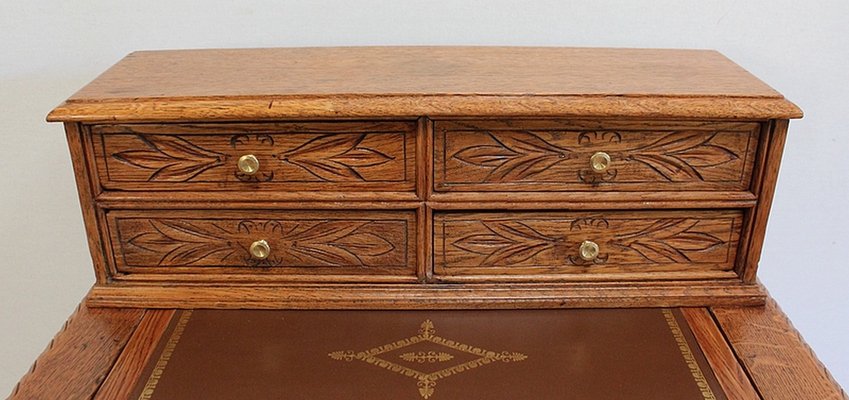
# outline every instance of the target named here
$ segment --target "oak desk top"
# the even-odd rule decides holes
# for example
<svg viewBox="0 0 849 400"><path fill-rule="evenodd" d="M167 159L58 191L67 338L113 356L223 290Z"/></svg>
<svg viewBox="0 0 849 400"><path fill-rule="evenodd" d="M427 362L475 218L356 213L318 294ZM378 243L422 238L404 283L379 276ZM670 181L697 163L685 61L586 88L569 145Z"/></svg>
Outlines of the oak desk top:
<svg viewBox="0 0 849 400"><path fill-rule="evenodd" d="M470 115L481 116L555 115L763 119L801 117L801 111L782 95L716 51L699 50L515 47L348 47L344 48L297 48L149 51L134 52L68 99L48 116L49 121L124 121L149 120L310 117L378 117Z"/></svg>

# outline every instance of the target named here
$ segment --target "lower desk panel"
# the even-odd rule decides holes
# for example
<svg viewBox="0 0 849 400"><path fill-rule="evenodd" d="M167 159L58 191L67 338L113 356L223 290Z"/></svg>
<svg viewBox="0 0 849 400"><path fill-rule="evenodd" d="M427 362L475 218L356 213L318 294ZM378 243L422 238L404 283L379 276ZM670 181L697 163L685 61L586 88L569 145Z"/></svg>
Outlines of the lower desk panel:
<svg viewBox="0 0 849 400"><path fill-rule="evenodd" d="M143 342L139 349L129 348L134 356L121 359L97 398L109 399L123 397L134 399L171 400L195 398L214 399L451 399L472 398L501 399L655 399L695 400L739 398L726 394L711 367L712 363L705 357L681 309L577 310L445 311L340 311L180 310L170 313L157 340Z"/></svg>
<svg viewBox="0 0 849 400"><path fill-rule="evenodd" d="M815 356L774 301L770 298L764 307L726 307L670 309L705 380L714 375L708 386L714 395L734 399L799 400L837 400L849 398ZM152 359L158 361L182 318L184 334L192 335L201 318L215 318L220 311L192 311L190 316L176 310L93 308L82 305L14 389L9 399L136 399L134 391L149 382ZM467 327L482 321L472 318L465 321L419 312L392 323L391 331L370 330L371 337L354 330L340 336L338 345L327 349L326 360L319 352L322 362L363 375L365 379L385 379L405 392L401 398L421 399L417 380L359 360L336 360L329 355L338 351L366 350L384 343L376 339L400 339L420 336L422 317L432 320L434 335L483 349L523 353L528 358L518 361L490 363L459 374L438 379L431 398L450 398L451 386L465 387L462 383L499 375L505 379L496 386L515 391L514 379L533 365L527 340L515 340L515 327L510 326L508 332L492 329L469 333ZM678 343L669 324L664 327L668 310L609 310L608 316L620 315L623 321L606 318L606 326L637 321L640 314L650 319L657 336L649 338L655 343ZM568 349L573 360L579 360L593 348L594 341L573 335L568 342L559 337L551 346ZM240 321L250 326L264 325L269 327L297 321L239 317ZM633 388L616 379L619 375L603 370L599 379L610 388ZM180 355L191 336L180 336L171 352L173 360L186 359ZM633 355L645 341L617 341ZM598 311L568 310L572 316L564 318L574 322L580 313L600 315ZM177 361L164 363L163 383L173 371ZM251 368L273 365L268 358L258 358ZM656 368L650 357L638 364L641 369ZM579 329L594 329L588 323L569 326L573 333ZM220 335L214 346L235 339ZM264 315L257 312L227 311L239 315ZM281 344L274 347L260 341L271 351L281 351ZM353 322L365 325L374 321L362 318ZM576 340L585 340L590 346L574 346ZM225 364L211 366L208 370L231 367ZM245 331L245 326L231 326L232 331ZM527 314L529 320L548 310ZM296 391L280 398L299 398ZM668 355L675 354L667 344L664 350ZM700 389L694 398L705 398ZM417 351L410 358L418 364ZM676 368L690 368L683 361ZM325 380L339 379L326 373ZM562 370L571 367L561 360ZM613 332L603 332L609 341ZM244 391L252 388L248 385L239 385ZM331 333L323 332L319 336L325 338ZM151 397L163 394L154 390ZM349 398L353 390L341 398Z"/></svg>

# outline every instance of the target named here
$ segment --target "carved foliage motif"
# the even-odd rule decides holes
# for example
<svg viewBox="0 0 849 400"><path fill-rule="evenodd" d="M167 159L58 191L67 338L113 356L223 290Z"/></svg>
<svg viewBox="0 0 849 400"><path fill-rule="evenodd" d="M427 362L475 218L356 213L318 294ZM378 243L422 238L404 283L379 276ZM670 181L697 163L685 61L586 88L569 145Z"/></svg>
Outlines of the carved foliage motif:
<svg viewBox="0 0 849 400"><path fill-rule="evenodd" d="M382 165L395 158L372 148L361 146L366 134L354 135L334 135L330 134L317 137L294 149L280 154L280 160L298 166L321 180L330 182L337 181L361 181L365 180L357 169Z"/></svg>
<svg viewBox="0 0 849 400"><path fill-rule="evenodd" d="M135 167L151 171L148 181L158 181L181 182L190 180L208 169L224 165L225 155L198 147L185 140L178 137L166 135L139 135L139 139L149 148L138 150L127 150L113 154L113 158Z"/></svg>
<svg viewBox="0 0 849 400"><path fill-rule="evenodd" d="M674 132L665 135L653 143L632 150L623 155L623 159L640 162L648 166L658 174L671 181L696 179L704 181L704 177L700 171L704 168L717 166L731 162L738 159L739 155L727 148L711 143L716 134L706 135L700 132Z"/></svg>
<svg viewBox="0 0 849 400"><path fill-rule="evenodd" d="M357 220L242 220L225 223L210 220L160 219L147 219L140 229L138 224L127 230L140 231L127 240L128 244L153 256L159 266L243 265L258 266L368 266L398 250L393 242L379 235L371 225L382 223ZM256 238L262 238L271 244L272 251L268 258L261 260L251 257L249 247Z"/></svg>
<svg viewBox="0 0 849 400"><path fill-rule="evenodd" d="M467 236L454 241L452 245L462 250L486 256L481 262L480 266L507 265L528 260L543 251L553 249L563 244L565 238L561 237L544 235L525 224L518 221L481 221L489 232Z"/></svg>
<svg viewBox="0 0 849 400"><path fill-rule="evenodd" d="M647 260L656 263L676 263L692 262L688 253L705 251L727 243L723 240L709 233L698 231L697 227L699 220L684 218L676 219L658 220L645 228L616 235L610 245L629 249L639 254Z"/></svg>
<svg viewBox="0 0 849 400"><path fill-rule="evenodd" d="M634 219L609 218L602 216L586 216L572 219L556 218L512 218L482 219L474 221L461 219L443 219L442 245L445 251L442 256L443 265L458 263L480 267L501 267L517 265L553 265L566 264L581 266L614 262L618 265L629 264L673 264L706 262L720 264L729 262L727 249L733 241L738 223L735 217L713 218L695 218L681 217ZM592 240L599 244L600 254L591 262L579 257L579 247L584 240Z"/></svg>
<svg viewBox="0 0 849 400"><path fill-rule="evenodd" d="M538 174L569 158L572 151L568 149L556 146L544 140L531 132L523 131L504 131L502 132L488 132L489 137L497 144L493 145L478 145L462 149L451 156L456 159L472 165L491 169L485 181L498 181L532 179Z"/></svg>
<svg viewBox="0 0 849 400"><path fill-rule="evenodd" d="M223 180L228 175L244 182L295 181L328 182L357 182L384 181L383 177L390 174L394 180L404 176L404 162L403 158L404 134L339 133L335 134L297 134L289 135L255 134L178 136L159 134L116 135L107 137L107 155L121 163L112 167L113 172L134 180L139 173L131 169L141 169L150 172L143 177L149 182L175 182L216 181ZM244 174L236 168L236 159L245 154L255 154L260 160L261 168L257 174ZM375 170L381 178L374 178Z"/></svg>
<svg viewBox="0 0 849 400"><path fill-rule="evenodd" d="M577 180L591 184L620 181L633 182L656 180L671 182L706 182L739 179L740 171L734 171L741 158L746 157L748 135L727 132L686 130L623 132L613 130L581 131L481 130L469 132L442 132L447 159L444 166L456 171L457 177L448 180L452 182L479 182L483 183L514 182L541 182L568 179L568 174L576 174ZM589 168L589 158L599 150L608 153L612 161L610 168L602 172L596 172ZM471 167L481 171L470 173L461 173Z"/></svg>

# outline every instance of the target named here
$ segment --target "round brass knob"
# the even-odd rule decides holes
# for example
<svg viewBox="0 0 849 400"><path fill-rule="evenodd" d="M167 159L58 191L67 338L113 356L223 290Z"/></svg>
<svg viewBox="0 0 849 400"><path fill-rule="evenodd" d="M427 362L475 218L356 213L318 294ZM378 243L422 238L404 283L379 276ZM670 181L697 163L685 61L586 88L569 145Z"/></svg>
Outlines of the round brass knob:
<svg viewBox="0 0 849 400"><path fill-rule="evenodd" d="M252 175L257 173L259 169L259 161L253 154L247 154L249 155L244 155L239 158L237 164L240 171L245 174Z"/></svg>
<svg viewBox="0 0 849 400"><path fill-rule="evenodd" d="M581 243L579 250L580 257L587 261L593 261L598 257L599 253L599 245L592 241L586 240Z"/></svg>
<svg viewBox="0 0 849 400"><path fill-rule="evenodd" d="M609 168L611 161L609 154L602 152L596 152L591 156L590 160L590 164L593 171L598 173L605 172Z"/></svg>
<svg viewBox="0 0 849 400"><path fill-rule="evenodd" d="M251 254L254 258L262 260L267 258L270 254L270 247L268 243L264 240L257 240L251 244L250 249L249 248Z"/></svg>

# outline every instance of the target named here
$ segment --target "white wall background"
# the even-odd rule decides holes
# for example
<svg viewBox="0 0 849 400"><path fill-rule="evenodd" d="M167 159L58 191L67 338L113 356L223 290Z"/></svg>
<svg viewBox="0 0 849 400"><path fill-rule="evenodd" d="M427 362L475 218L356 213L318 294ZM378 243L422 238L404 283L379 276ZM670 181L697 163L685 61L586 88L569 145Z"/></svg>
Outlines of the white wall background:
<svg viewBox="0 0 849 400"><path fill-rule="evenodd" d="M849 108L849 0L816 1L773 0L663 1L598 0L572 3L564 1L329 1L190 1L156 0L125 2L110 0L64 1L0 1L0 396L6 395L74 309L93 280L70 162L61 125L43 122L49 110L130 51L144 49L354 45L547 45L718 49L786 95L806 111L805 119L792 122L761 266L761 278L827 366L844 386L849 386L849 271L849 210L849 134L845 117Z"/></svg>

